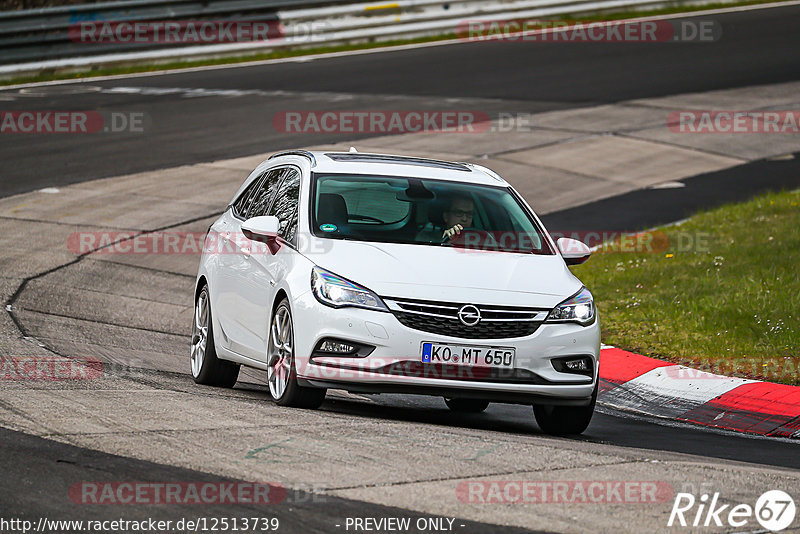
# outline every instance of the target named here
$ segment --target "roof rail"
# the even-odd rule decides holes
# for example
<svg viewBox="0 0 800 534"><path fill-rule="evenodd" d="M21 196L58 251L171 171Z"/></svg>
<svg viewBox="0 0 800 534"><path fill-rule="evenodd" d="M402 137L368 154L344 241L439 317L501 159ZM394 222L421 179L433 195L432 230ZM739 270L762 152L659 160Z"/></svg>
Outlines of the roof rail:
<svg viewBox="0 0 800 534"><path fill-rule="evenodd" d="M446 161L424 158L383 154L358 153L346 152L331 152L324 155L335 161L348 162L379 163L412 165L416 165L467 172L472 170L462 163L458 163Z"/></svg>
<svg viewBox="0 0 800 534"><path fill-rule="evenodd" d="M494 171L484 166L478 164L466 162L457 162L466 166L472 169L479 170L485 173L496 180L500 182L505 182L505 180L498 174Z"/></svg>
<svg viewBox="0 0 800 534"><path fill-rule="evenodd" d="M278 152L270 156L268 159L272 159L277 157L284 156L293 155L305 157L309 159L312 167L316 167L316 160L314 155L310 151L297 149L299 150L290 150Z"/></svg>

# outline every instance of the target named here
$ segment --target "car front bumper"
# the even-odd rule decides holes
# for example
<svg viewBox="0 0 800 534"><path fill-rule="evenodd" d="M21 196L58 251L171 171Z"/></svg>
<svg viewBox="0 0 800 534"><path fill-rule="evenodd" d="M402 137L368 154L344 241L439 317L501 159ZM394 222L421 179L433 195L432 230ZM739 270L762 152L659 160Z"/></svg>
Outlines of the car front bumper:
<svg viewBox="0 0 800 534"><path fill-rule="evenodd" d="M552 404L585 405L590 403L596 386L600 343L599 321L585 327L574 323L543 324L530 336L508 339L464 339L416 330L405 326L391 313L349 307L336 309L323 305L308 291L294 300L296 370L299 382L303 385L369 393L407 393L454 397L480 398L492 401L525 404ZM467 366L423 364L421 360L421 347L424 342L490 347L513 347L516 352L514 369L497 371ZM350 342L368 347L366 356L331 356L313 353L319 342L326 338ZM567 356L589 356L593 364L593 376L556 371L552 363L553 359Z"/></svg>

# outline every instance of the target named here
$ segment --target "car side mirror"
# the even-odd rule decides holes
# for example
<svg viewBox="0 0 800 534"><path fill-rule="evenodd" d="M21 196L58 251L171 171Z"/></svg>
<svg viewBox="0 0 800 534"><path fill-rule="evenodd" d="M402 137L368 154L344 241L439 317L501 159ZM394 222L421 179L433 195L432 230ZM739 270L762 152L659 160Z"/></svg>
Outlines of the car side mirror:
<svg viewBox="0 0 800 534"><path fill-rule="evenodd" d="M578 240L562 237L557 240L556 244L564 260L567 265L576 265L584 262L591 256L591 251L587 245Z"/></svg>
<svg viewBox="0 0 800 534"><path fill-rule="evenodd" d="M246 220L242 225L242 232L248 239L261 242L267 244L271 254L275 255L280 248L280 243L278 243L278 235L280 227L280 223L278 218L274 216L258 216Z"/></svg>

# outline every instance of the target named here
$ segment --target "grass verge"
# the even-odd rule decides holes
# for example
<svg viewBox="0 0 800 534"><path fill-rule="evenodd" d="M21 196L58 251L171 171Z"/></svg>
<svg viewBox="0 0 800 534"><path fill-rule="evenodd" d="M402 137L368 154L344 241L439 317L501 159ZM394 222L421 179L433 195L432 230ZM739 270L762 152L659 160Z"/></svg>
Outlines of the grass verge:
<svg viewBox="0 0 800 534"><path fill-rule="evenodd" d="M10 78L0 80L0 87L4 86L48 81L82 79L102 76L119 75L181 69L196 67L234 64L321 54L360 50L450 40L458 38L457 33L447 33L440 35L407 39L401 39L364 43L296 49L285 49L262 53L209 59L188 60L159 63L137 64L118 66L96 66L88 67L84 70L70 71L56 71ZM579 16L580 20L608 21L650 16L684 13L689 13L714 9L776 3L776 0L745 0L740 2L728 2L710 3L703 5L681 5L679 2L674 6L657 9L636 11L625 10ZM552 17L543 17L542 20L550 19L567 21L577 20L575 15L565 14Z"/></svg>
<svg viewBox="0 0 800 534"><path fill-rule="evenodd" d="M695 215L685 222L641 235L638 246L617 242L601 249L585 264L572 269L594 294L601 317L603 342L630 351L720 374L800 385L800 224L800 189L790 192L770 193L742 203L728 205Z"/></svg>

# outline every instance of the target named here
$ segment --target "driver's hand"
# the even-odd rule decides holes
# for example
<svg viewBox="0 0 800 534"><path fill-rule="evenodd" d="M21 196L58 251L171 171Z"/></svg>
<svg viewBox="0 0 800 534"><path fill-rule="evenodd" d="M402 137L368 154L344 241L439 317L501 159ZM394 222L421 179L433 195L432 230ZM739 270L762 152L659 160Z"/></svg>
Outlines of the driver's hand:
<svg viewBox="0 0 800 534"><path fill-rule="evenodd" d="M444 239L448 239L458 234L463 230L463 226L459 224L457 224L452 227L444 231L443 234L442 238Z"/></svg>

